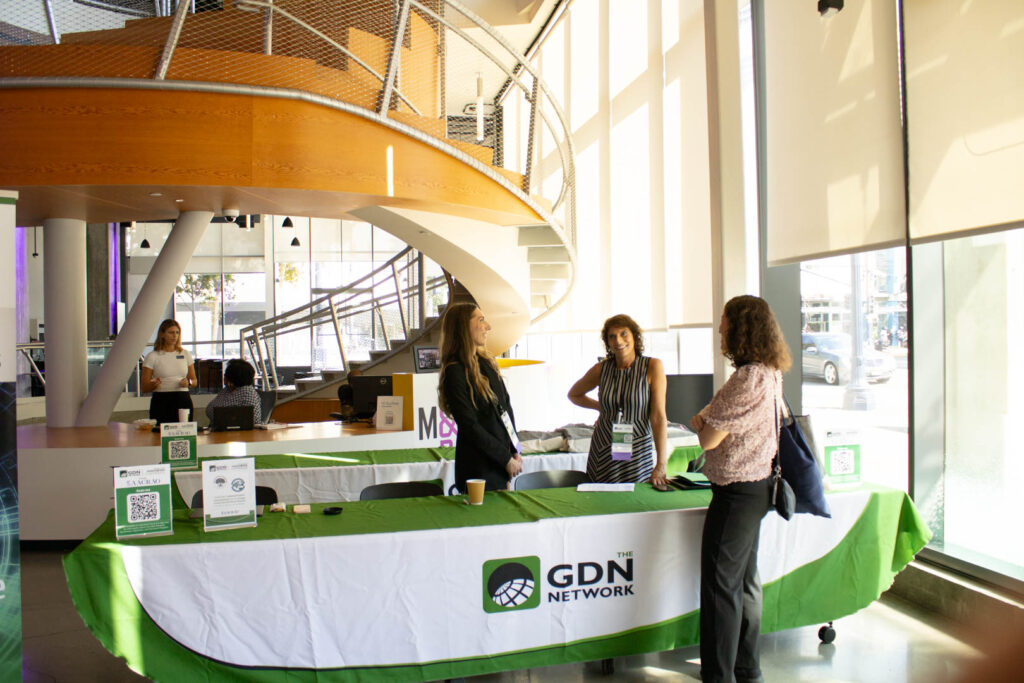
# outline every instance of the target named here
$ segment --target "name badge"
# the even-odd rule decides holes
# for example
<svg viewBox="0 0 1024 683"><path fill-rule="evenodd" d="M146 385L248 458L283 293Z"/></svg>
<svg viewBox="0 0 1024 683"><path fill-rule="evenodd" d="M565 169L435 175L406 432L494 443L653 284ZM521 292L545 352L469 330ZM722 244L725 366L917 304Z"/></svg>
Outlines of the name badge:
<svg viewBox="0 0 1024 683"><path fill-rule="evenodd" d="M632 453L633 427L632 423L613 423L612 428L612 437L611 448L612 460L622 461L632 459Z"/></svg>
<svg viewBox="0 0 1024 683"><path fill-rule="evenodd" d="M508 434L516 453L521 453L521 445L515 429L507 412L503 408L500 412L501 419Z"/></svg>
<svg viewBox="0 0 1024 683"><path fill-rule="evenodd" d="M184 355L178 355L177 354L176 359L183 359L185 358Z"/></svg>

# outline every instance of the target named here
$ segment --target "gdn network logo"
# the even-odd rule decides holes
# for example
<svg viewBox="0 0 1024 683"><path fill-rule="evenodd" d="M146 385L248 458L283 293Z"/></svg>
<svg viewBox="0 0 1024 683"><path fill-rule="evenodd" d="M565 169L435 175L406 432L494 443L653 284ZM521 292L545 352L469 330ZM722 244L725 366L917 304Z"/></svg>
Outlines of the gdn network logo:
<svg viewBox="0 0 1024 683"><path fill-rule="evenodd" d="M485 612L491 613L530 609L539 606L541 592L537 582L540 575L540 559L534 555L523 557L499 559L486 561L483 566L483 606Z"/></svg>

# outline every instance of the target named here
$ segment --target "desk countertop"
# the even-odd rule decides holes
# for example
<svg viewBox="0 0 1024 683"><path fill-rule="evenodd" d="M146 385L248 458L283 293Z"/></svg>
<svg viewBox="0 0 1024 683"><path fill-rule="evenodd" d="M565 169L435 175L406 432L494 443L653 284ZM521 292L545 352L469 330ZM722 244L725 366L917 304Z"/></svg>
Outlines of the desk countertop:
<svg viewBox="0 0 1024 683"><path fill-rule="evenodd" d="M19 449L158 447L160 443L160 435L147 429L143 430L132 424L112 422L104 426L88 427L54 428L41 423L17 427L17 443ZM258 429L242 432L216 432L199 434L197 441L198 445L211 445L242 441L248 443L284 442L330 438L342 438L380 434L392 434L396 432L380 432L368 424L344 424L333 422L295 423L284 429L262 430Z"/></svg>

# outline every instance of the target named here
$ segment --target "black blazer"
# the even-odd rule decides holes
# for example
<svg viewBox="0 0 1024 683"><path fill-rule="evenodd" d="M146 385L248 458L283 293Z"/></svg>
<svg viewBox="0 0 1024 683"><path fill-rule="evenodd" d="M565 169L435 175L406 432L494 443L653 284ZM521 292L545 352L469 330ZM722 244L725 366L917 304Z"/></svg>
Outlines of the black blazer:
<svg viewBox="0 0 1024 683"><path fill-rule="evenodd" d="M504 383L493 367L485 361L480 361L480 369L498 400L497 407L478 395L474 395L476 405L471 401L466 369L462 363L453 363L446 367L442 389L449 410L457 425L455 480L460 491L466 491L465 479L478 478L486 480L486 490L499 490L507 488L509 480L506 465L515 452L499 413L499 407L507 412L515 427L515 419Z"/></svg>

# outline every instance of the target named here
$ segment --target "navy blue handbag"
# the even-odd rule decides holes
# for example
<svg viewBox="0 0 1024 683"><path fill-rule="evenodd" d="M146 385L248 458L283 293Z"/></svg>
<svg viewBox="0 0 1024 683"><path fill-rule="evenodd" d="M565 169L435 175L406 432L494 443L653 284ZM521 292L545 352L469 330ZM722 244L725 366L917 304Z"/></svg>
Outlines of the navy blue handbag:
<svg viewBox="0 0 1024 683"><path fill-rule="evenodd" d="M786 410L779 433L779 460L782 476L790 485L795 495L797 513L806 513L831 518L830 509L825 499L821 471L810 447L804 435L792 414L787 401Z"/></svg>

